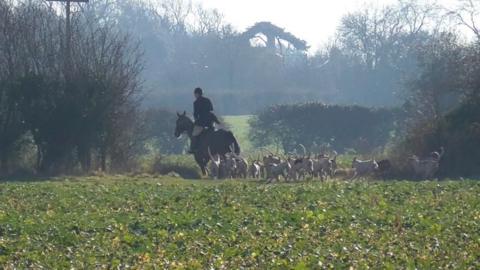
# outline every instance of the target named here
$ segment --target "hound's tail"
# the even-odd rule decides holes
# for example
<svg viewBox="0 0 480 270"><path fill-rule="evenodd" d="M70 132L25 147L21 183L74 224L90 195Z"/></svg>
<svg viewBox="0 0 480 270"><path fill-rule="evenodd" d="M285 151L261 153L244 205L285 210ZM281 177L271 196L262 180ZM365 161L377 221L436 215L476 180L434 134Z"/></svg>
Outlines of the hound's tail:
<svg viewBox="0 0 480 270"><path fill-rule="evenodd" d="M444 156L445 152L445 148L443 146L440 148L439 159L439 160Z"/></svg>

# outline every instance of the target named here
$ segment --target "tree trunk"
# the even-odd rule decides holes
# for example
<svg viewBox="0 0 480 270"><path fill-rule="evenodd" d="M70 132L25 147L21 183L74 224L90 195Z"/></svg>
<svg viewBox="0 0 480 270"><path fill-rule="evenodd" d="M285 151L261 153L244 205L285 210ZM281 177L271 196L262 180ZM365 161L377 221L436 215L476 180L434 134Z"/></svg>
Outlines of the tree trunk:
<svg viewBox="0 0 480 270"><path fill-rule="evenodd" d="M0 175L4 175L8 174L8 154L7 156L6 152L0 152Z"/></svg>
<svg viewBox="0 0 480 270"><path fill-rule="evenodd" d="M101 170L104 172L106 172L106 166L107 152L106 147L102 147L101 149L100 158Z"/></svg>

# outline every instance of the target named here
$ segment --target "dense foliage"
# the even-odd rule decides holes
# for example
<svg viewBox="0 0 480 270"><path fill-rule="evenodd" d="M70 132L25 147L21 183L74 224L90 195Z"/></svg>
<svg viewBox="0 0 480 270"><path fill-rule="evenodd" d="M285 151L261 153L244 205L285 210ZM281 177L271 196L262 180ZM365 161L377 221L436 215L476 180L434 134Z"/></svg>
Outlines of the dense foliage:
<svg viewBox="0 0 480 270"><path fill-rule="evenodd" d="M405 107L408 117L403 128L404 134L392 153L394 158L404 157L413 154L424 156L442 146L446 149L440 172L440 176L480 176L480 157L478 149L480 149L480 84L479 80L480 68L480 44L462 45L452 34L443 34L435 40L425 46L420 61L422 69L417 78L411 82L410 87L411 94Z"/></svg>
<svg viewBox="0 0 480 270"><path fill-rule="evenodd" d="M161 109L150 109L144 112L144 128L143 132L147 143L152 150L164 155L173 154L182 154L185 149L186 134L185 138L181 140L175 138L174 133L177 116L175 113Z"/></svg>
<svg viewBox="0 0 480 270"><path fill-rule="evenodd" d="M395 117L399 115L392 110L384 109L371 109L358 106L335 106L318 103L273 106L263 111L251 121L251 138L259 147L273 143L280 144L286 152L290 152L297 148L300 143L312 151L317 152L323 147L342 152L349 148L364 153L371 151L375 148L384 146L390 137L390 133L394 130Z"/></svg>
<svg viewBox="0 0 480 270"><path fill-rule="evenodd" d="M65 43L65 19L55 8L40 1L16 2L0 0L0 174L7 173L19 163L15 158L24 155L20 148L28 143L36 154L36 163L33 167L36 171L45 173L86 171L97 168L123 170L129 167L132 155L136 147L134 139L138 128L136 116L140 86L140 74L142 70L141 55L137 45L130 41L129 37L119 31L113 22L106 21L98 23L95 12L88 9L72 18L71 33L73 37L72 45L68 53Z"/></svg>
<svg viewBox="0 0 480 270"><path fill-rule="evenodd" d="M47 268L51 269L78 268L138 268L237 269L241 268L262 269L401 268L434 269L443 268L479 269L480 183L471 181L455 182L332 183L323 184L315 183L269 186L246 182L231 182L225 183L172 181L136 178L121 178L116 180L103 179L99 181L83 179L57 182L0 184L0 265L6 268Z"/></svg>

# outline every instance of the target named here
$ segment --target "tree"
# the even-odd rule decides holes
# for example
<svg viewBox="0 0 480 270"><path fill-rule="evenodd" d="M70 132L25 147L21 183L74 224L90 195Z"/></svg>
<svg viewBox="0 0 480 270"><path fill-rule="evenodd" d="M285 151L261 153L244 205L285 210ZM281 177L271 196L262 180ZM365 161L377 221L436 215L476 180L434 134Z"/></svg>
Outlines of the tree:
<svg viewBox="0 0 480 270"><path fill-rule="evenodd" d="M222 32L223 28L225 24L223 20L223 15L217 10L208 10L204 8L200 3L195 6L194 13L195 18L194 23L194 28L193 32L198 35L203 36L212 34L217 35Z"/></svg>
<svg viewBox="0 0 480 270"><path fill-rule="evenodd" d="M421 72L412 82L408 83L411 95L407 98L408 106L414 106L410 109L414 115L415 122L429 122L436 121L442 117L448 110L457 105L460 101L460 96L459 89L462 89L462 77L465 71L464 66L462 62L466 52L464 47L460 44L456 35L452 33L440 33L437 37L426 44L419 50L418 55L419 65Z"/></svg>
<svg viewBox="0 0 480 270"><path fill-rule="evenodd" d="M242 32L242 37L249 42L255 38L261 39L269 50L275 53L279 52L282 56L286 55L283 49L283 43L286 42L288 47L292 46L295 49L299 51L305 52L308 48L306 41L300 39L295 36L294 35L275 25L270 22L258 22L243 33ZM266 39L266 40L261 36L263 35Z"/></svg>
<svg viewBox="0 0 480 270"><path fill-rule="evenodd" d="M480 60L480 52L478 44L462 44L454 33L443 33L422 49L419 59L421 70L419 76L409 83L412 95L405 107L409 115L403 128L403 135L392 152L396 163L401 164L405 161L405 157L412 154L425 155L442 146L446 149L445 154L442 158L442 164L439 176L444 177L462 177L477 176L480 172L480 157L477 149L480 147L480 127L479 123L480 107L479 91L480 85L478 77Z"/></svg>
<svg viewBox="0 0 480 270"><path fill-rule="evenodd" d="M355 66L357 77L356 91L360 93L350 93L364 104L369 101L362 101L362 98L370 99L370 105L386 104L391 105L399 105L398 93L400 89L400 82L406 77L414 75L416 70L416 55L415 48L429 39L428 31L436 20L438 10L436 6L420 4L415 1L402 1L397 4L380 8L367 8L344 16L338 33L339 45L341 51L352 59L352 66Z"/></svg>
<svg viewBox="0 0 480 270"><path fill-rule="evenodd" d="M480 1L476 0L458 0L459 4L455 10L447 10L448 14L452 15L457 22L461 25L469 29L475 35L477 39L480 39L480 18L479 20L480 14Z"/></svg>
<svg viewBox="0 0 480 270"><path fill-rule="evenodd" d="M269 107L252 120L252 132L250 136L253 142L258 146L266 146L272 143L282 146L285 152L291 152L300 144L306 145L307 149L314 150L317 146L329 145L336 150L342 152L349 148L364 153L370 152L375 148L384 146L394 128L396 114L394 110L364 108L359 106L348 106L328 105L317 103L305 103L307 104L285 105Z"/></svg>
<svg viewBox="0 0 480 270"><path fill-rule="evenodd" d="M131 134L128 123L133 122L141 85L139 80L142 69L141 54L136 43L130 41L129 36L118 30L114 21L103 20L100 24L91 12L100 6L99 2L87 4L83 13L76 13L72 21L72 35L75 40L71 49L72 64L68 73L65 69L64 19L52 6L39 2L11 3L5 4L2 0L0 12L6 13L0 26L5 39L0 40L0 61L5 61L0 70L0 121L0 143L2 147L2 165L20 137L29 134L35 143L37 155L37 169L42 172L69 172L80 169L87 171L95 164L105 165L107 158L110 162L110 167L114 167L121 156L115 154L126 149L120 141L129 141L127 134ZM108 0L104 4L108 6Z"/></svg>
<svg viewBox="0 0 480 270"><path fill-rule="evenodd" d="M148 109L144 114L144 119L145 123L144 128L144 132L147 143L148 143L161 154L165 155L172 154L182 154L185 148L186 142L185 140L179 140L172 135L175 128L175 124L177 119L177 115L169 111L160 109Z"/></svg>

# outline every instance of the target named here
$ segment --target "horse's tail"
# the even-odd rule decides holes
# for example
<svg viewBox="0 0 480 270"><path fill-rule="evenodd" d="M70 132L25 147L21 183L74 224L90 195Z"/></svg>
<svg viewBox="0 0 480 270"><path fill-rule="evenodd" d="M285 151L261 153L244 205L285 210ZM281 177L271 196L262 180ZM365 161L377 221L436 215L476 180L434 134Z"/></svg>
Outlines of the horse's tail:
<svg viewBox="0 0 480 270"><path fill-rule="evenodd" d="M241 151L240 147L237 140L236 139L232 132L227 132L227 134L228 140L232 142L229 144L233 145L234 150L233 148L235 154L239 155Z"/></svg>

